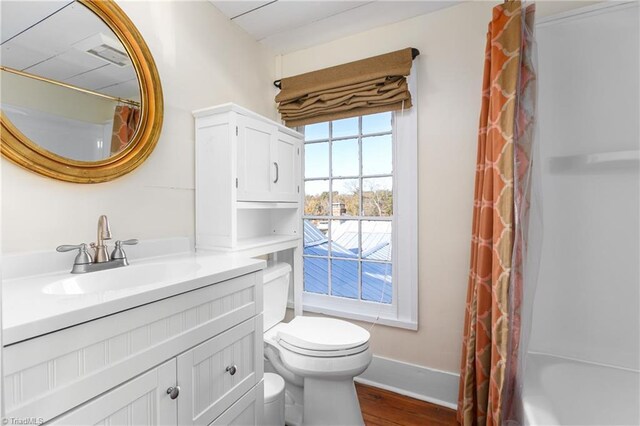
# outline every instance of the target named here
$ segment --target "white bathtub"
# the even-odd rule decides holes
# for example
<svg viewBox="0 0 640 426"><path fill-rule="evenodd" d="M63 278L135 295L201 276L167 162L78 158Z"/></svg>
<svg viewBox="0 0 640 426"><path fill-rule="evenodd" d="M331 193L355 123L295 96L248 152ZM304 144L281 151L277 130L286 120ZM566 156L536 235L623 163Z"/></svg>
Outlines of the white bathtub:
<svg viewBox="0 0 640 426"><path fill-rule="evenodd" d="M527 360L525 378L522 394L522 407L525 426L554 425L640 425L640 372L604 366L535 353L529 353Z"/></svg>

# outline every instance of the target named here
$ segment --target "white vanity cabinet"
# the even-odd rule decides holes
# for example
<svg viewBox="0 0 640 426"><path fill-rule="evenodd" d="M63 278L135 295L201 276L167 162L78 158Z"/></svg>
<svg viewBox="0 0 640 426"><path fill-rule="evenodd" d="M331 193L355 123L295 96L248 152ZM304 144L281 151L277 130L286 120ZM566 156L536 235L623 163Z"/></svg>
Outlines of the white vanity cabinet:
<svg viewBox="0 0 640 426"><path fill-rule="evenodd" d="M157 301L5 347L4 383L6 416L17 418L40 418L53 424L186 425L232 424L259 425L263 408L262 378L263 374L262 274L259 270ZM180 390L172 395L166 391L177 386Z"/></svg>

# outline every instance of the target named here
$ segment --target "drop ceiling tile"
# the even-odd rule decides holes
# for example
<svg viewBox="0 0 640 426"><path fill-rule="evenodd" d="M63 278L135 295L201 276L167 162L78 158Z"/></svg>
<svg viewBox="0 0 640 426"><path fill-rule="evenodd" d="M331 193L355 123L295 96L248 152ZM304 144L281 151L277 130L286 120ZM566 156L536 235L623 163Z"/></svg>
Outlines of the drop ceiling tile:
<svg viewBox="0 0 640 426"><path fill-rule="evenodd" d="M81 4L74 3L11 40L10 43L16 43L22 46L54 56L68 50L71 45L92 35L101 32L115 38L115 36L103 21Z"/></svg>
<svg viewBox="0 0 640 426"><path fill-rule="evenodd" d="M234 0L220 1L216 1L210 0L210 2L220 10L226 17L232 18L250 11L270 3L270 1L242 1Z"/></svg>
<svg viewBox="0 0 640 426"><path fill-rule="evenodd" d="M0 62L3 66L7 66L15 69L22 70L36 63L43 61L48 58L49 55L20 46L8 43L1 47L0 54Z"/></svg>
<svg viewBox="0 0 640 426"><path fill-rule="evenodd" d="M50 0L48 1L0 1L0 39L2 43L33 25L72 2L68 0Z"/></svg>
<svg viewBox="0 0 640 426"><path fill-rule="evenodd" d="M134 79L136 76L132 68L126 69L128 67L120 68L114 65L108 65L91 71L65 80L67 83L92 90L120 83Z"/></svg>
<svg viewBox="0 0 640 426"><path fill-rule="evenodd" d="M54 57L46 60L35 65L25 69L26 72L51 79L62 81L72 76L89 70L89 68L79 67L78 65L67 62L58 57Z"/></svg>
<svg viewBox="0 0 640 426"><path fill-rule="evenodd" d="M137 79L133 79L128 81L105 87L95 89L96 91L113 96L139 101L140 99L140 93Z"/></svg>

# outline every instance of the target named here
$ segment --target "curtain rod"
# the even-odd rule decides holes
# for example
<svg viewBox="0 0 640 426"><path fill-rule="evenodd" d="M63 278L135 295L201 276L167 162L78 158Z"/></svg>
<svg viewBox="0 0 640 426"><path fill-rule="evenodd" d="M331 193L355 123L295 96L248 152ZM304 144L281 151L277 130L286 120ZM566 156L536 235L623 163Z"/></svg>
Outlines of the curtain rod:
<svg viewBox="0 0 640 426"><path fill-rule="evenodd" d="M411 48L412 55L412 59L415 59L420 53L420 51L416 48ZM279 89L281 88L281 81L280 79L273 81L274 86Z"/></svg>
<svg viewBox="0 0 640 426"><path fill-rule="evenodd" d="M139 102L123 98L112 96L86 89L66 83L44 77L39 76L4 66L0 66L0 70L18 75L59 86L78 91L84 93L127 104L140 107L140 103Z"/></svg>

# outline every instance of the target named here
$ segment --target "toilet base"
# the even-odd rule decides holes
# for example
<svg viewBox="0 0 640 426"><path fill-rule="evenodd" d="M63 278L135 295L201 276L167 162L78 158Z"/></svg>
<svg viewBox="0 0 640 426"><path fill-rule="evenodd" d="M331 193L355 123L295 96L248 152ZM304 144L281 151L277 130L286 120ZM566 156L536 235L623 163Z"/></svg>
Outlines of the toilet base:
<svg viewBox="0 0 640 426"><path fill-rule="evenodd" d="M364 423L353 379L341 380L321 379L310 377L304 378L304 426L311 426L341 425L350 426L364 425Z"/></svg>

